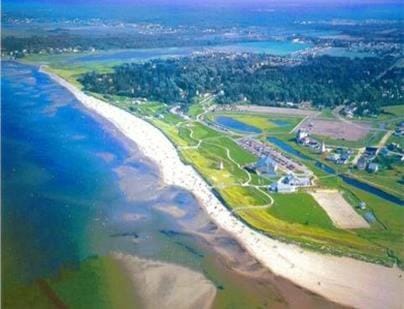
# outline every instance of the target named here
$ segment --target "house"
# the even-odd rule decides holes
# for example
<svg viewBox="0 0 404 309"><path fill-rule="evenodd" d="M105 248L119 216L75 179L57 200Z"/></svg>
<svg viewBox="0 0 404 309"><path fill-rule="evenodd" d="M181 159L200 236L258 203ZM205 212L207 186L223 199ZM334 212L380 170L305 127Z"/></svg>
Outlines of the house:
<svg viewBox="0 0 404 309"><path fill-rule="evenodd" d="M367 160L363 157L362 157L358 160L357 164L357 168L360 170L365 170L367 165Z"/></svg>
<svg viewBox="0 0 404 309"><path fill-rule="evenodd" d="M260 160L256 163L255 168L256 173L260 175L269 177L273 177L277 176L278 164L268 155L266 156L262 156Z"/></svg>
<svg viewBox="0 0 404 309"><path fill-rule="evenodd" d="M309 134L306 130L300 129L299 129L296 136L296 141L299 143L305 143L305 142L307 139L309 135Z"/></svg>
<svg viewBox="0 0 404 309"><path fill-rule="evenodd" d="M338 162L336 161L340 160L341 156L339 153L330 153L332 154L328 155L326 159L333 162Z"/></svg>
<svg viewBox="0 0 404 309"><path fill-rule="evenodd" d="M298 176L292 173L290 173L284 178L284 182L297 187L306 187L311 185L311 181L310 177L304 176Z"/></svg>
<svg viewBox="0 0 404 309"><path fill-rule="evenodd" d="M365 155L370 158L375 158L377 155L379 151L379 148L377 147L366 147L365 150L364 156Z"/></svg>
<svg viewBox="0 0 404 309"><path fill-rule="evenodd" d="M375 163L371 163L367 166L369 167L367 168L369 172L373 172L374 173L378 172L379 168L379 164Z"/></svg>

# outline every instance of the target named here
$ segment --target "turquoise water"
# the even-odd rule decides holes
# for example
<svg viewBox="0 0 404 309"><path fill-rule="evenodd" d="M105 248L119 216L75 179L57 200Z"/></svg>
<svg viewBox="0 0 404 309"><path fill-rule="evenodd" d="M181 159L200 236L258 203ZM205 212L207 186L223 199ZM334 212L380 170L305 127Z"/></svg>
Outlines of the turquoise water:
<svg viewBox="0 0 404 309"><path fill-rule="evenodd" d="M237 120L231 117L225 116L219 116L215 118L215 122L222 126L232 130L241 132L246 133L261 133L262 131L258 128L247 124Z"/></svg>

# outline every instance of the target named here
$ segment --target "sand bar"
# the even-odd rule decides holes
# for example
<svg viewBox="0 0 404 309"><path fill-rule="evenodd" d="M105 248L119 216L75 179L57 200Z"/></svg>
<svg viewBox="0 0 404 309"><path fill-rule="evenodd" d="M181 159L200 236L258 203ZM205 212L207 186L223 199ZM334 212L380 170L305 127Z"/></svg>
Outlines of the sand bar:
<svg viewBox="0 0 404 309"><path fill-rule="evenodd" d="M142 308L152 309L159 308L168 308L185 309L194 308L207 309L211 307L216 295L216 287L201 274L190 269L173 264L143 259L138 257L117 252L113 254L114 258L123 264L125 270L130 274L130 278L134 284L138 295L141 299Z"/></svg>
<svg viewBox="0 0 404 309"><path fill-rule="evenodd" d="M350 258L325 255L303 249L298 246L274 240L248 227L234 217L231 213L215 196L199 174L190 166L185 165L180 159L174 146L161 131L145 121L117 107L85 94L73 85L56 75L48 73L50 77L67 89L81 102L89 109L94 111L105 118L118 128L125 136L135 142L142 152L159 166L163 182L169 185L180 186L193 193L217 225L227 231L260 262L274 273L290 280L301 286L332 300L339 303L359 308L403 308L404 272L395 267L390 268L357 260Z"/></svg>

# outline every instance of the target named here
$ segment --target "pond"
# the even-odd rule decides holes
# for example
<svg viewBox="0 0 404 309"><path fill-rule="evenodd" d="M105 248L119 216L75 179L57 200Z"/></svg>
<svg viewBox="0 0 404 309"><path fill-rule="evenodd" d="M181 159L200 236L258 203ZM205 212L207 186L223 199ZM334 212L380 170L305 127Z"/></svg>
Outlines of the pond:
<svg viewBox="0 0 404 309"><path fill-rule="evenodd" d="M271 123L272 123L278 127L287 127L289 124L289 122L284 120L278 119L274 119L276 120L267 120Z"/></svg>
<svg viewBox="0 0 404 309"><path fill-rule="evenodd" d="M279 139L275 137L268 137L268 141L276 146L281 149L290 154L302 159L307 160L312 160L310 157L295 149L293 147Z"/></svg>
<svg viewBox="0 0 404 309"><path fill-rule="evenodd" d="M219 116L215 118L215 122L220 125L232 130L244 133L253 133L257 134L262 132L259 128L252 126L228 116Z"/></svg>

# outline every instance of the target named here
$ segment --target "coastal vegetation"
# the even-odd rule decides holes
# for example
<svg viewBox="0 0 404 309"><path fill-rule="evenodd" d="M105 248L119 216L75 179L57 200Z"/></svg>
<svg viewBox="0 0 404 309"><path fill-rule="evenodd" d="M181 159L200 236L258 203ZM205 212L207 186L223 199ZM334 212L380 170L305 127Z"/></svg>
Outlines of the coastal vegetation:
<svg viewBox="0 0 404 309"><path fill-rule="evenodd" d="M288 102L298 104L309 102L318 107L332 107L344 104L353 104L357 115L372 115L378 113L382 106L402 103L403 95L400 83L403 68L392 67L396 60L393 56L382 59L374 58L349 58L325 56L309 58L302 61L294 61L271 56L254 54L233 55L215 54L169 59L159 59L141 63L125 64L115 67L113 73L102 73L90 72L81 77L80 81L86 90L99 93L137 97L142 97L171 104L189 105L195 97L202 93L212 93L216 95L215 102L223 104L243 101L261 105L277 105ZM384 78L374 78L382 74Z"/></svg>

